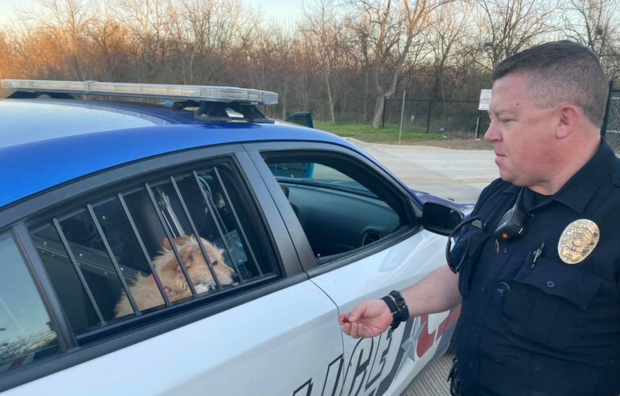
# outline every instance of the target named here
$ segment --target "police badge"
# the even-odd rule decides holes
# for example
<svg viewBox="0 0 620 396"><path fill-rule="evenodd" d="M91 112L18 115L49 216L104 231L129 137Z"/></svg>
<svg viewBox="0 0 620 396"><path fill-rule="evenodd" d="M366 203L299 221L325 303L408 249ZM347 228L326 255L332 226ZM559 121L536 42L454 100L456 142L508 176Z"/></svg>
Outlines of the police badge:
<svg viewBox="0 0 620 396"><path fill-rule="evenodd" d="M589 256L596 246L600 237L600 232L597 224L590 220L584 219L580 219L573 222L566 227L561 236L558 245L558 253L562 261L567 264L572 265L579 263Z"/></svg>

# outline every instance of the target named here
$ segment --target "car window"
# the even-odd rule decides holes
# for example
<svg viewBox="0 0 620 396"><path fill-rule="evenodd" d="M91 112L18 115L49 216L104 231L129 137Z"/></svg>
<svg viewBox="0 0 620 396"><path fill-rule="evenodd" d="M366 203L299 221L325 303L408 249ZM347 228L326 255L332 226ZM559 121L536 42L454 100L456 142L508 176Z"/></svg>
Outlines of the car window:
<svg viewBox="0 0 620 396"><path fill-rule="evenodd" d="M361 192L375 196L364 186L345 174L332 167L318 163L310 162L300 163L276 162L269 165L271 172L280 180L285 180L286 178L295 179L295 182L302 183L322 185L326 187L333 186L338 186L352 188Z"/></svg>
<svg viewBox="0 0 620 396"><path fill-rule="evenodd" d="M59 345L56 333L52 327L50 318L22 256L11 236L6 235L0 236L0 269L3 273L0 277L0 374L13 369L18 368L59 351Z"/></svg>
<svg viewBox="0 0 620 396"><path fill-rule="evenodd" d="M405 200L392 188L386 188L385 180L365 166L354 159L318 153L298 153L271 152L263 154L269 168L278 181L299 221L305 233L313 251L320 263L325 263L378 242L410 224Z"/></svg>
<svg viewBox="0 0 620 396"><path fill-rule="evenodd" d="M192 299L218 297L234 289L249 287L258 280L278 277L279 273L261 227L257 226L257 211L232 162L224 162L162 176L128 189L112 191L95 201L70 207L62 214L34 227L31 235L72 328L80 336L113 323L177 305Z"/></svg>

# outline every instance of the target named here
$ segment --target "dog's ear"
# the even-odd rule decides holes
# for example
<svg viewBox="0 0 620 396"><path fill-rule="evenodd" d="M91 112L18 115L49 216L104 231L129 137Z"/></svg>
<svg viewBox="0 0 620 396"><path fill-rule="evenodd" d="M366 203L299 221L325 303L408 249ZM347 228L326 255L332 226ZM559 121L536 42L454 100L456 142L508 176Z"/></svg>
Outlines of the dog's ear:
<svg viewBox="0 0 620 396"><path fill-rule="evenodd" d="M180 236L182 237L175 238L174 241L175 245L180 246L192 240L191 237L187 236ZM162 245L164 249L168 250L172 250L172 248L169 239L165 236L162 240Z"/></svg>
<svg viewBox="0 0 620 396"><path fill-rule="evenodd" d="M166 250L172 250L171 245L167 237L163 237L165 238L162 238L162 247Z"/></svg>
<svg viewBox="0 0 620 396"><path fill-rule="evenodd" d="M196 254L201 254L200 251L196 252L195 246L180 245L182 246L178 246L178 253L187 270L193 265L196 258ZM175 270L181 272L180 264L179 265L175 255L168 256L170 261L164 265L164 268L171 270Z"/></svg>
<svg viewBox="0 0 620 396"><path fill-rule="evenodd" d="M195 260L195 255L197 254L201 254L200 252L196 252L192 247L190 247L186 249L183 249L180 253L181 258L187 269L189 269L193 264ZM177 268L180 272L180 268L178 265Z"/></svg>
<svg viewBox="0 0 620 396"><path fill-rule="evenodd" d="M192 241L192 237L188 236L180 236L182 237L175 238L175 240L174 241L177 246L180 246Z"/></svg>
<svg viewBox="0 0 620 396"><path fill-rule="evenodd" d="M176 257L172 257L170 260L163 268L167 270L172 270L180 272L182 271L180 266L177 260L176 261ZM181 259L182 259L184 264L185 264L186 269L189 269L193 264L193 257L181 254Z"/></svg>

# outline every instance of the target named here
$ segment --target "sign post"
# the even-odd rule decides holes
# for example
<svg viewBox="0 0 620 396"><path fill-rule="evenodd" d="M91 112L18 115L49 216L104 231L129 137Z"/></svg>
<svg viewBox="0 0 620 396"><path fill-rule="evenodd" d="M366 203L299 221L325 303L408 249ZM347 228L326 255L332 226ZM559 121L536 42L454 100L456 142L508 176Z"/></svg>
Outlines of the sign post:
<svg viewBox="0 0 620 396"><path fill-rule="evenodd" d="M490 104L492 90L490 89L483 89L481 91L478 110L481 111L488 111L489 109L489 102ZM481 117L480 114L477 118L476 128L475 133L475 139L479 139L479 133Z"/></svg>

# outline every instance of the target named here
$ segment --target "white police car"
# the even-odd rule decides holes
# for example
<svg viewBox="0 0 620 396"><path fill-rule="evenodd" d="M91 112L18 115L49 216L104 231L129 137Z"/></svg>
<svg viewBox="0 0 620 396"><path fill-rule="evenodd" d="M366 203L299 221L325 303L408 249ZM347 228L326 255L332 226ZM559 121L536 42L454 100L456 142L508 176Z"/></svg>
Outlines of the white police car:
<svg viewBox="0 0 620 396"><path fill-rule="evenodd" d="M425 366L446 351L459 310L416 318L374 339L356 340L343 335L336 317L361 302L413 284L444 263L444 238L423 228L446 234L463 216L444 204L425 204L382 166L346 140L308 128L274 124L255 105L278 103L274 93L234 88L140 84L3 80L1 86L14 92L0 107L0 393L13 396L126 395L289 395L293 396L344 395L399 395ZM173 105L78 100L72 97L83 94L169 99ZM45 93L50 99L34 99Z"/></svg>

